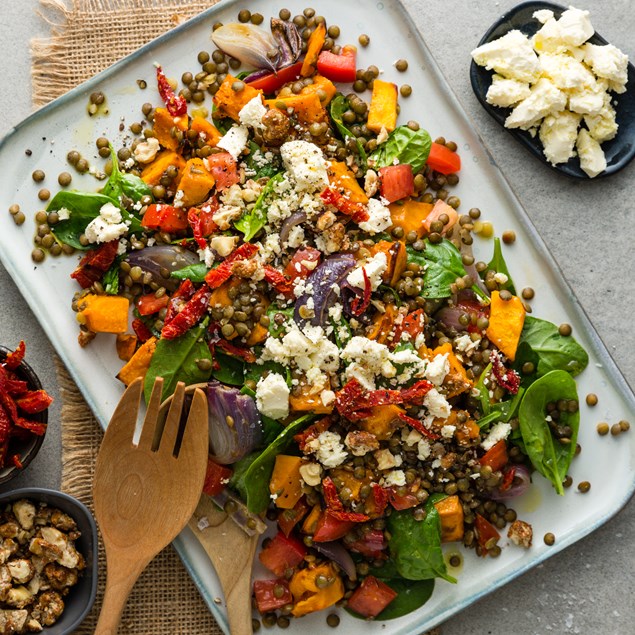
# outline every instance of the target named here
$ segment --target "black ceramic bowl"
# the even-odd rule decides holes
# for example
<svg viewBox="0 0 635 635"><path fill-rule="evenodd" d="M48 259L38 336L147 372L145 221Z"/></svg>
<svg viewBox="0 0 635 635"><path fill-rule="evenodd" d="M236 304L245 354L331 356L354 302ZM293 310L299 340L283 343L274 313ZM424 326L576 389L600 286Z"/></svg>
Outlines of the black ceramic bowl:
<svg viewBox="0 0 635 635"><path fill-rule="evenodd" d="M24 488L0 494L0 508L4 508L8 504L21 499L27 499L35 503L44 502L50 506L60 509L74 519L81 534L80 538L75 542L76 549L85 557L86 566L77 584L70 589L69 593L65 598L65 609L60 619L53 625L45 628L43 632L47 635L69 635L77 629L91 609L95 600L97 589L98 537L96 524L89 510L78 500L68 495L58 491L40 488Z"/></svg>
<svg viewBox="0 0 635 635"><path fill-rule="evenodd" d="M44 440L44 435L40 435L30 434L26 440L20 440L13 438L10 442L9 449L7 456L8 458L18 453L23 468L19 468L13 465L8 465L0 470L0 484L5 483L22 472L37 454ZM14 371L20 379L27 382L29 389L34 390L38 390L42 388L41 382L35 372L26 361L22 361L19 367ZM48 409L33 415L29 415L29 419L38 422L46 424L48 420ZM0 346L0 362L3 362L11 351L4 347Z"/></svg>
<svg viewBox="0 0 635 635"><path fill-rule="evenodd" d="M594 178L604 177L623 169L635 156L635 67L629 62L628 69L628 80L625 93L619 95L612 93L618 126L618 132L615 138L602 144L602 149L606 155L607 169ZM530 1L518 5L502 16L487 32L478 44L479 46L497 39L514 29L518 29L529 37L533 36L543 25L532 16L535 11L545 9L553 11L556 20L567 8L550 2ZM554 170L579 179L589 179L588 175L582 171L577 157L571 158L568 162L554 166L544 157L542 144L537 136L533 137L525 130L504 128L507 132L526 148L537 158ZM494 72L478 65L472 60L470 71L470 79L475 95L488 113L502 126L510 112L510 108L494 107L485 100ZM596 33L588 41L593 44L604 45L609 42Z"/></svg>

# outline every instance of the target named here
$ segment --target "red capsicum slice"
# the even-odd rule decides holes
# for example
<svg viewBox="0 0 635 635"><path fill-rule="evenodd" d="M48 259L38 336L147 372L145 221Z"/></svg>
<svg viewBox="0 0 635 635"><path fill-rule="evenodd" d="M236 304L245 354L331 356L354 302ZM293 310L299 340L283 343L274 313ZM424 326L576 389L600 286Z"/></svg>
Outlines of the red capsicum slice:
<svg viewBox="0 0 635 635"><path fill-rule="evenodd" d="M356 78L356 49L352 46L344 46L340 55L336 55L329 51L322 51L318 57L317 66L318 72L325 77L333 82L350 83L354 82Z"/></svg>

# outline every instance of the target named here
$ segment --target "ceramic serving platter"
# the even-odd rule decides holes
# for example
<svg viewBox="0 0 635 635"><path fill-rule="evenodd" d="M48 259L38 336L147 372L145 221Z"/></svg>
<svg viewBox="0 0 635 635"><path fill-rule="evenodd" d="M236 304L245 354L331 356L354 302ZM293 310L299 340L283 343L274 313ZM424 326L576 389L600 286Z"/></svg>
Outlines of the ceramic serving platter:
<svg viewBox="0 0 635 635"><path fill-rule="evenodd" d="M600 404L591 412L582 402L580 444L594 451L583 451L570 470L575 482L593 479L593 488L583 498L572 490L560 499L544 479L537 477L531 492L514 506L521 518L531 523L537 538L532 549L505 548L499 559L480 559L466 550L461 568L452 572L459 578L457 586L439 581L430 602L417 611L394 621L362 624L366 633L409 634L427 630L593 531L626 504L635 487L635 446L628 437L618 443L610 438L600 439L594 429L598 420L634 419L635 399L519 203L462 110L405 10L398 1L324 0L318 4L323 16L342 27L341 42L355 42L360 32L370 35L371 45L359 51L358 67L375 64L384 71L382 78L412 85L412 97L402 100L401 121L416 119L424 124L433 137L442 135L457 142L464 166L456 192L466 208L477 206L486 211L499 233L512 228L519 238L505 253L517 288L530 286L537 290L533 314L557 323L570 322L576 337L590 353L590 366L577 380L581 397L592 391L601 395ZM0 169L4 186L0 190L0 210L18 202L25 211L36 212L38 188L29 175L38 167L49 175L45 185L52 190L56 175L66 168L65 157L69 149L77 149L99 168L104 162L96 156L94 140L103 134L118 143L126 134L118 129L141 119L140 106L145 102L161 103L154 82L154 63L161 63L170 78L198 68L196 57L199 50L211 50L210 33L214 21L231 21L247 3L229 0L171 31L28 118L7 136L0 146ZM0 233L0 252L4 265L19 287L102 425L106 425L123 389L114 376L122 364L116 356L113 337L101 335L83 350L77 343L78 328L70 305L76 285L68 276L77 263L77 257L50 259L37 266L31 261L32 215L23 227L14 226L6 214ZM194 536L186 530L174 543L184 563L221 627L228 632L221 592L213 568ZM330 633L323 614L314 614L291 623L290 632ZM97 89L106 93L109 116L87 117L89 94ZM268 18L281 7L269 1L254 1L250 8ZM343 612L339 633L358 633L361 623ZM76 189L95 191L99 185L91 176L73 177ZM491 254L492 242L476 239L475 252L487 261ZM306 0L285 0L284 5L297 15L306 5ZM401 57L410 62L408 73L398 74L392 64ZM553 547L546 547L539 538L550 530L559 538ZM142 92L136 83L146 79L149 88ZM457 551L457 546L446 545L446 553Z"/></svg>

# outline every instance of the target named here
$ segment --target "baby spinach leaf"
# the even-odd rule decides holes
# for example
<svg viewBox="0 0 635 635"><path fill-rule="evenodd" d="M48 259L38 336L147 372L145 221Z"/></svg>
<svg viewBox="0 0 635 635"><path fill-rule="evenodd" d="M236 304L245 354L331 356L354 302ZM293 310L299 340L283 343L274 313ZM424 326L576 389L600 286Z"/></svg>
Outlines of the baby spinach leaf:
<svg viewBox="0 0 635 635"><path fill-rule="evenodd" d="M198 283L204 282L206 274L208 273L209 269L203 261L199 263L196 263L171 272L170 277L182 280L189 279L193 282Z"/></svg>
<svg viewBox="0 0 635 635"><path fill-rule="evenodd" d="M371 154L369 158L374 161L374 168L380 168L393 165L396 161L400 164L410 164L415 174L423 168L428 158L431 146L431 139L429 133L423 129L415 131L403 124L391 132L386 141L378 146Z"/></svg>
<svg viewBox="0 0 635 635"><path fill-rule="evenodd" d="M112 145L110 146L112 168L110 176L101 193L111 198L119 204L122 196L124 195L137 203L144 196L148 196L152 197L152 188L139 177L135 175L121 172L117 155Z"/></svg>
<svg viewBox="0 0 635 635"><path fill-rule="evenodd" d="M117 295L119 290L119 275L121 258L116 258L111 266L102 278L102 284L106 294Z"/></svg>
<svg viewBox="0 0 635 635"><path fill-rule="evenodd" d="M572 431L571 442L565 445L554 437L546 420L548 403L557 401L561 399L577 401L578 397L575 381L570 374L562 370L554 370L539 378L526 390L519 409L520 430L525 450L536 470L551 482L559 495L564 495L563 483L575 451L580 419L579 412L561 412L559 423L570 427Z"/></svg>
<svg viewBox="0 0 635 635"><path fill-rule="evenodd" d="M215 350L214 355L214 360L218 367L213 369L212 376L217 380L228 385L243 386L244 382L245 369L245 365L243 361L237 357L226 354L219 350Z"/></svg>
<svg viewBox="0 0 635 635"><path fill-rule="evenodd" d="M398 594L396 598L381 612L375 618L376 621L383 621L397 618L412 612L425 604L431 598L435 584L435 579L430 579L415 581L395 578L381 580Z"/></svg>
<svg viewBox="0 0 635 635"><path fill-rule="evenodd" d="M365 172L367 163L367 155L362 144L358 139L346 126L343 122L342 116L349 108L349 103L345 96L339 92L331 102L330 107L330 115L343 140L347 138L351 138L355 141L360 161L360 169Z"/></svg>
<svg viewBox="0 0 635 635"><path fill-rule="evenodd" d="M241 471L240 477L233 479L235 488L241 495L245 501L250 512L255 513L263 513L267 508L270 501L269 483L277 455L285 451L293 439L294 435L301 431L316 415L308 414L297 419L285 427L265 449L262 453L253 458L247 468Z"/></svg>
<svg viewBox="0 0 635 635"><path fill-rule="evenodd" d="M514 368L519 371L525 363L530 362L535 365L535 373L529 380L543 376L553 370L563 370L575 376L582 372L588 364L588 354L572 336L563 336L559 334L557 326L550 322L530 316L526 316L514 363ZM528 383L526 375L524 383Z"/></svg>
<svg viewBox="0 0 635 635"><path fill-rule="evenodd" d="M441 547L441 528L440 517L434 505L441 498L432 496L426 504L426 517L420 521L415 520L411 510L406 510L393 512L386 522L391 536L389 543L389 551L392 558L400 575L408 580L423 580L441 577L449 582L456 583L456 579L448 574L446 565Z"/></svg>
<svg viewBox="0 0 635 635"><path fill-rule="evenodd" d="M172 339L159 339L144 381L144 393L147 404L149 402L155 378L160 377L164 378L163 399L172 394L178 381L182 381L187 385L209 381L211 372L201 370L196 362L201 359L212 361L210 350L204 339L204 335L207 327L207 319L200 324L179 337Z"/></svg>
<svg viewBox="0 0 635 635"><path fill-rule="evenodd" d="M477 421L480 429L486 429L493 423L501 421L507 423L516 415L523 397L525 389L521 387L516 394L511 399L490 405L490 411L488 414Z"/></svg>
<svg viewBox="0 0 635 635"><path fill-rule="evenodd" d="M293 319L294 312L294 308L293 306L283 309L279 308L276 303L272 303L267 310L267 316L270 320L268 330L270 335L277 337L283 336L286 331L284 324L288 321ZM285 321L281 324L276 324L275 317L278 314L285 316Z"/></svg>
<svg viewBox="0 0 635 635"><path fill-rule="evenodd" d="M265 206L267 198L271 195L276 184L282 180L284 173L280 173L273 176L267 183L262 190L252 210L248 213L243 214L234 224L236 228L244 234L244 240L248 242L263 228L266 223L267 218Z"/></svg>
<svg viewBox="0 0 635 635"><path fill-rule="evenodd" d="M421 295L426 298L433 299L450 297L452 293L451 287L458 277L464 277L466 273L459 250L448 240L444 239L439 243L435 244L425 240L425 251L417 251L411 246L407 246L407 254L408 262L419 264L425 272L423 289ZM471 288L477 295L484 297L482 290L475 283Z"/></svg>
<svg viewBox="0 0 635 635"><path fill-rule="evenodd" d="M264 177L270 178L282 171L282 169L278 155L273 155L270 162L265 162L264 158L258 145L250 140L249 146L250 152L245 161L247 168L247 172L250 178L257 180ZM258 152L263 158L263 159L255 160Z"/></svg>
<svg viewBox="0 0 635 635"><path fill-rule="evenodd" d="M492 260L488 264L488 269L501 273L507 276L508 279L506 283L499 288L504 289L509 291L514 295L516 295L515 287L502 253L501 242L497 236L494 240L494 248ZM482 275L483 279L484 275Z"/></svg>

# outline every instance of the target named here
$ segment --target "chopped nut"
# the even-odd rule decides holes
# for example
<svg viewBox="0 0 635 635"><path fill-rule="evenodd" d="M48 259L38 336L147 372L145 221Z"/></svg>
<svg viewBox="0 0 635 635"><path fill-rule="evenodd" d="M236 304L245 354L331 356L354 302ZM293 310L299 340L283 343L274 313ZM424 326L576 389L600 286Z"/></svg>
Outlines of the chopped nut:
<svg viewBox="0 0 635 635"><path fill-rule="evenodd" d="M23 529L28 530L32 529L36 513L36 508L30 501L24 500L19 500L14 503L12 508L16 519Z"/></svg>
<svg viewBox="0 0 635 635"><path fill-rule="evenodd" d="M301 477L307 485L314 487L320 484L321 480L322 467L317 463L306 463L301 465L299 469Z"/></svg>
<svg viewBox="0 0 635 635"><path fill-rule="evenodd" d="M344 442L354 456L363 456L369 452L379 449L379 442L374 434L364 431L350 431L345 438Z"/></svg>
<svg viewBox="0 0 635 635"><path fill-rule="evenodd" d="M336 214L331 211L326 211L317 219L316 223L316 227L319 231L323 231L327 229L333 225L337 219Z"/></svg>
<svg viewBox="0 0 635 635"><path fill-rule="evenodd" d="M516 520L511 525L508 531L508 538L516 545L528 548L532 546L533 531L531 525L521 520Z"/></svg>

